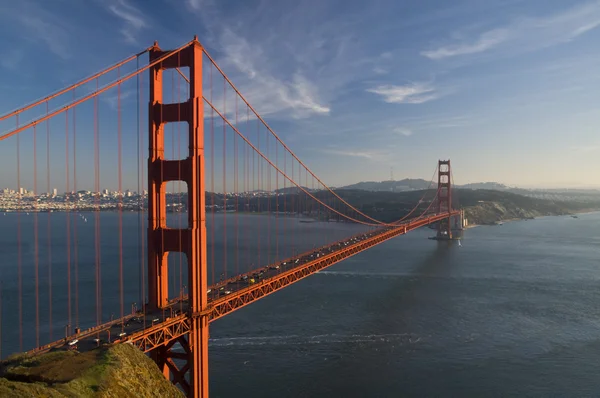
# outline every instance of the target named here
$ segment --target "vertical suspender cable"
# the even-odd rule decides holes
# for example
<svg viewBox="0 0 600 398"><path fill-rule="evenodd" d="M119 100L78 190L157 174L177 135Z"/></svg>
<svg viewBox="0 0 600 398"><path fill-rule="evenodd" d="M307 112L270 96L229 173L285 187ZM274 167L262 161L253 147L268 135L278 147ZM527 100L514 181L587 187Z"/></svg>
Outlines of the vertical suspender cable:
<svg viewBox="0 0 600 398"><path fill-rule="evenodd" d="M276 182L275 193L276 191L275 198L275 224L276 232L275 230L276 244L276 260L278 263L280 259L279 256L279 171L276 170ZM279 169L280 166L278 160L278 148L279 146L276 140L275 144L276 160L276 164Z"/></svg>
<svg viewBox="0 0 600 398"><path fill-rule="evenodd" d="M72 325L72 321L71 317L72 313L71 302L71 268L70 249L71 245L70 238L70 195L69 166L69 116L68 109L65 113L65 175L66 179L65 184L66 219L66 228L67 270L67 294L68 328L70 335L70 329Z"/></svg>
<svg viewBox="0 0 600 398"><path fill-rule="evenodd" d="M171 159L175 161L175 124L171 123ZM171 103L175 103L175 70L171 69ZM177 283L177 273L173 273L173 277L171 277L172 281L172 291L175 292ZM172 191L171 194L174 201L175 197L175 181L171 181L171 187Z"/></svg>
<svg viewBox="0 0 600 398"><path fill-rule="evenodd" d="M235 208L235 239L236 243L235 256L235 275L239 275L239 219L239 202L238 198L239 194L239 189L238 185L239 181L238 168L239 170L238 155L238 135L234 132L233 136L234 142L234 186ZM239 126L238 121L238 96L236 93L235 98L235 119L236 127Z"/></svg>
<svg viewBox="0 0 600 398"><path fill-rule="evenodd" d="M19 322L19 347L20 351L23 351L23 319L22 296L22 258L21 235L21 222L20 218L21 206L21 196L22 196L20 176L20 135L17 135L16 140L17 162L17 185L18 199L17 222L17 235L18 257L18 300ZM19 126L19 114L16 117L16 121L17 129Z"/></svg>
<svg viewBox="0 0 600 398"><path fill-rule="evenodd" d="M289 241L290 231L288 230L289 222L288 218L287 201L287 178L283 177L283 191L284 213L284 229L286 238L285 241L285 247L290 248ZM287 151L284 150L284 168L283 166L284 173L287 177ZM289 258L290 254L287 254L285 256Z"/></svg>
<svg viewBox="0 0 600 398"><path fill-rule="evenodd" d="M101 260L100 255L100 215L99 211L100 201L100 189L99 150L99 119L98 99L97 95L94 99L94 165L95 175L94 179L95 187L95 211L95 271L96 293L96 323L100 324L102 319L101 298L101 275L100 264ZM98 79L96 79L96 89L98 89Z"/></svg>
<svg viewBox="0 0 600 398"><path fill-rule="evenodd" d="M244 189L246 197L246 210L251 213L250 174L250 148L245 142L244 145ZM245 235L248 243L248 252L251 247L250 239L251 235L250 231L251 223L247 223ZM246 133L247 137L250 137L249 113L249 109L246 105ZM246 262L245 272L250 271L251 267L251 261L247 260Z"/></svg>
<svg viewBox="0 0 600 398"><path fill-rule="evenodd" d="M182 243L182 208L183 202L181 187L181 177L179 177L177 190L178 192L178 199L179 207L178 218L179 240L179 286L180 308L182 312L183 286L182 277L183 279L183 268L182 264L183 260ZM181 176L181 123L178 123L177 130L177 142L178 152L177 156L178 162L178 176ZM178 74L177 85L178 120L181 120L181 76ZM180 63L180 53L178 53L178 63Z"/></svg>
<svg viewBox="0 0 600 398"><path fill-rule="evenodd" d="M257 211L259 216L257 220L258 228L257 240L258 240L257 246L258 254L257 263L257 267L260 267L262 265L261 260L261 242L260 238L262 234L261 221L261 214L260 203L263 196L259 194L257 198L257 203L258 209ZM256 170L258 190L262 193L261 178L261 174L262 166L260 157L257 158ZM256 132L257 140L257 147L260 152L260 126L258 118L257 120L257 128ZM253 155L257 156L256 151Z"/></svg>
<svg viewBox="0 0 600 398"><path fill-rule="evenodd" d="M40 317L39 304L39 259L38 224L38 219L37 198L38 194L37 185L37 129L34 125L33 132L33 194L35 199L34 206L35 206L33 215L34 217L34 251L35 295L35 323L36 347L40 347L40 325L39 321Z"/></svg>
<svg viewBox="0 0 600 398"><path fill-rule="evenodd" d="M52 303L53 298L52 295L52 251L51 228L51 214L49 211L47 214L47 257L48 279L48 310L49 332L49 340L53 341L52 310L53 312ZM50 136L49 119L46 122L46 169L47 189L47 193L49 196L51 192L50 175ZM46 113L49 114L49 105L46 101Z"/></svg>
<svg viewBox="0 0 600 398"><path fill-rule="evenodd" d="M74 240L74 260L75 282L75 326L79 329L79 280L78 247L78 227L77 229L78 220L76 216L73 223L74 232L73 230ZM73 117L72 125L73 131L73 190L75 193L75 202L76 206L75 209L77 213L79 198L77 191L77 174L76 169L77 169L76 146L76 108L74 108L72 113ZM75 90L73 90L73 100L75 100Z"/></svg>
<svg viewBox="0 0 600 398"><path fill-rule="evenodd" d="M271 249L271 200L272 196L271 185L271 166L266 165L266 170L267 184L266 188L268 192L267 199L267 234L268 238L267 253L267 264L271 265L271 255L270 257ZM268 131L265 132L266 140L266 155L269 159L269 140Z"/></svg>
<svg viewBox="0 0 600 398"><path fill-rule="evenodd" d="M122 143L121 108L121 83L117 87L117 120L118 158L118 181L119 201L118 214L119 264L119 281L120 317L124 318L124 304L123 281L123 211L122 213L123 205L122 167ZM118 77L120 80L120 66L118 69Z"/></svg>
<svg viewBox="0 0 600 398"><path fill-rule="evenodd" d="M214 286L215 280L215 206L214 169L215 165L214 154L214 111L215 110L211 109L211 117L210 134L211 148L210 152L211 156L211 237L211 263L212 283ZM210 92L211 104L213 97L213 80L212 73L213 67L211 64L210 69Z"/></svg>
<svg viewBox="0 0 600 398"><path fill-rule="evenodd" d="M140 286L139 290L140 294L140 301L143 315L143 328L146 329L146 315L145 272L145 259L144 216L145 196L143 191L144 171L141 154L143 150L144 135L142 131L140 120L141 109L143 102L141 90L143 74L138 74L136 81L136 92L137 102L136 106L137 118L138 145L137 152L137 172L138 180L137 184L138 196L138 228L139 232L138 239L140 251L139 261L140 271ZM136 70L139 70L139 54L136 58Z"/></svg>
<svg viewBox="0 0 600 398"><path fill-rule="evenodd" d="M296 250L296 232L299 227L295 220L296 216L295 211L295 199L296 195L299 195L299 190L295 189L294 188L292 183L291 186L290 194L291 206L292 226L293 233L291 234L292 242L292 251L295 252ZM291 175L292 181L294 176L294 159L292 156L291 161Z"/></svg>
<svg viewBox="0 0 600 398"><path fill-rule="evenodd" d="M222 273L223 280L227 279L227 217L226 219L227 211L227 196L226 173L226 145L227 125L223 120L223 154L222 163L223 167L222 171L223 189L223 275ZM223 78L223 103L224 107L223 111L225 115L227 111L226 96L226 82Z"/></svg>

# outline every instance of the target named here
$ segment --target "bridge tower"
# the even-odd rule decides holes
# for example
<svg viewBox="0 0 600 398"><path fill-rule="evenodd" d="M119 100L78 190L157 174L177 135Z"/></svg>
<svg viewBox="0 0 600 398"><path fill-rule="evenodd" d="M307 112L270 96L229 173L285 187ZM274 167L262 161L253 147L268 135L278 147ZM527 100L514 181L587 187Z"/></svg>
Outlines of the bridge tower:
<svg viewBox="0 0 600 398"><path fill-rule="evenodd" d="M451 169L450 160L439 160L438 165L438 207L437 212L440 213L446 212L451 213L452 209L452 198L451 175ZM450 215L448 218L443 220L438 223L438 231L437 235L438 239L452 239L452 225Z"/></svg>
<svg viewBox="0 0 600 398"><path fill-rule="evenodd" d="M152 308L165 308L168 304L168 252L181 252L186 255L188 267L189 305L187 315L189 333L154 350L150 354L166 377L182 388L188 397L208 398L208 319L206 314L207 304L206 229L205 223L204 120L202 86L202 65L203 49L195 37L189 46L150 68L149 115L148 205L148 305ZM187 183L188 197L188 226L183 229L168 228L166 220L166 186L169 181L180 181ZM184 103L163 104L163 70L175 68L189 68L189 97ZM186 159L166 160L164 148L164 126L173 122L188 122L189 150ZM156 42L150 52L150 62L167 55L169 51L162 51ZM179 342L185 352L171 352L175 342ZM185 362L179 369L173 359Z"/></svg>

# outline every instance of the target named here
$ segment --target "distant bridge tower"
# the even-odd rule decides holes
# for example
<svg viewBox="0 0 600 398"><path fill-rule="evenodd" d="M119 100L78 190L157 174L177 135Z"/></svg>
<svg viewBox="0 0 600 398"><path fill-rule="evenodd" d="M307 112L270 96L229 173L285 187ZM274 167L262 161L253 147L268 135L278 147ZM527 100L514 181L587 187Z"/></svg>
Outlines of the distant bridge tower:
<svg viewBox="0 0 600 398"><path fill-rule="evenodd" d="M179 384L188 397L208 398L208 342L206 236L205 216L204 123L202 87L202 66L203 50L196 38L188 47L150 68L149 118L148 207L148 285L149 307L162 309L168 305L168 252L181 252L186 255L188 268L189 304L187 315L187 325L189 333L150 352L151 356L165 376L175 384ZM166 186L169 181L183 181L187 184L188 198L188 224L186 229L168 228L166 220ZM163 70L168 69L189 67L189 97L184 103L163 104ZM164 125L173 122L188 122L189 150L186 159L166 160L164 148ZM150 62L167 55L169 51L162 51L156 42L150 52ZM177 341L182 347L184 352L173 352L172 347ZM181 369L175 364L174 359L185 362Z"/></svg>
<svg viewBox="0 0 600 398"><path fill-rule="evenodd" d="M452 198L451 175L451 169L450 160L439 160L438 165L438 207L437 212L440 213L446 212L451 213L452 209ZM437 235L438 239L452 239L452 225L450 217L446 218L438 223L438 231Z"/></svg>

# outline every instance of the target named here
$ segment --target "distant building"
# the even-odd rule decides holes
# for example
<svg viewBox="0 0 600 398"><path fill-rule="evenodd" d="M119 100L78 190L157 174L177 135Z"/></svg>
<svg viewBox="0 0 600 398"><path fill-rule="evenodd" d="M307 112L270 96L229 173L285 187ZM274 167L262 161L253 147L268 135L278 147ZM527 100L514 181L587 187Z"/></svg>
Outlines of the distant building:
<svg viewBox="0 0 600 398"><path fill-rule="evenodd" d="M57 188L54 188L52 191L52 196L56 197L58 192L57 193Z"/></svg>

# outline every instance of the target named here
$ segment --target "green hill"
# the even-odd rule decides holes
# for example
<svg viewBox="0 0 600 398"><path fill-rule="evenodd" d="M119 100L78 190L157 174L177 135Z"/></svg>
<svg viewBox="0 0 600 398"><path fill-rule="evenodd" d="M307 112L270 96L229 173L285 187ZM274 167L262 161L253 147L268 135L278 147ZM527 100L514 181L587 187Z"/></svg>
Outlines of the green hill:
<svg viewBox="0 0 600 398"><path fill-rule="evenodd" d="M74 351L58 351L34 356L16 355L0 363L0 397L17 398L25 397L76 398L82 397L99 398L117 397L122 398L155 397L183 397L182 393L163 377L155 363L138 349L128 344L113 345L82 353Z"/></svg>

